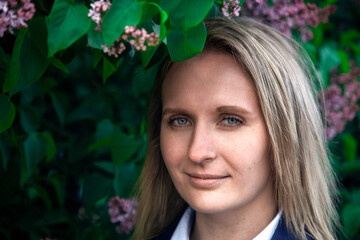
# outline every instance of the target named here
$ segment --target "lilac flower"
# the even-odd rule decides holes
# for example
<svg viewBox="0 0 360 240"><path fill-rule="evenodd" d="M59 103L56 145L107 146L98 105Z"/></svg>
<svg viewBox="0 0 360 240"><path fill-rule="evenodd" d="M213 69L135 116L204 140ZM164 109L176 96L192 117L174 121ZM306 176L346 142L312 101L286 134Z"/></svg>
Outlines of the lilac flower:
<svg viewBox="0 0 360 240"><path fill-rule="evenodd" d="M223 15L230 19L234 16L239 16L240 9L241 9L239 5L241 3L237 0L224 0L223 3L221 10Z"/></svg>
<svg viewBox="0 0 360 240"><path fill-rule="evenodd" d="M103 52L108 54L109 56L113 56L116 58L118 58L126 48L124 41L128 40L129 44L133 45L137 51L146 51L147 46L156 46L159 42L159 37L154 33L148 34L144 28L140 29L136 29L136 26L125 26L125 32L112 44L109 47L104 44L102 46ZM101 27L103 15L108 11L111 6L111 2L108 0L99 0L89 5L92 7L89 11L88 15L97 25L95 29L97 31L101 31Z"/></svg>
<svg viewBox="0 0 360 240"><path fill-rule="evenodd" d="M111 2L108 0L98 0L100 1L95 1L95 2L90 4L91 8L89 11L88 16L89 17L96 23L97 23L97 27L94 29L101 32L101 28L102 18L103 16L108 10L111 6Z"/></svg>
<svg viewBox="0 0 360 240"><path fill-rule="evenodd" d="M290 36L292 28L300 31L300 39L304 42L313 38L312 32L308 27L316 27L321 22L325 23L328 22L328 17L336 11L336 5L330 5L320 9L317 5L310 3L306 3L302 0L273 0L273 6L269 6L265 0L246 0L243 6L242 14L254 18L259 21L266 23L273 27Z"/></svg>
<svg viewBox="0 0 360 240"><path fill-rule="evenodd" d="M103 50L103 52L108 54L109 56L113 56L117 58L126 48L125 44L124 46L124 41L128 41L130 45L134 46L136 50L141 51L145 51L147 50L147 46L155 46L160 43L159 42L159 37L154 33L152 33L148 34L146 30L144 28L140 29L137 29L135 25L133 26L126 26L123 34L112 44L108 48L105 44L101 46Z"/></svg>
<svg viewBox="0 0 360 240"><path fill-rule="evenodd" d="M116 227L116 231L119 233L123 233L130 234L131 231L134 227L136 220L136 216L138 204L138 202L136 198L124 199L118 197L118 196L114 196L116 197L111 198L108 204L109 209L108 211L111 218L111 222L114 223L118 223Z"/></svg>
<svg viewBox="0 0 360 240"><path fill-rule="evenodd" d="M101 45L102 48L104 53L106 53L110 56L115 56L113 57L118 58L125 49L126 51L126 48L123 42L119 42L118 39L115 43L111 44L109 48L106 45L106 44Z"/></svg>
<svg viewBox="0 0 360 240"><path fill-rule="evenodd" d="M355 66L355 62L352 62L352 68L349 73L344 73L338 76L335 74L337 70L336 68L332 73L331 83L328 88L324 90L325 104L320 102L321 109L325 113L326 119L326 131L327 139L330 140L343 131L347 122L354 119L359 108L357 102L360 98L360 83L356 80L360 75L360 68Z"/></svg>
<svg viewBox="0 0 360 240"><path fill-rule="evenodd" d="M30 0L21 0L20 3L16 0L0 0L0 37L4 36L5 31L8 31L12 34L14 34L13 29L15 28L19 29L23 27L25 28L29 25L25 22L31 19L34 15L35 11L36 11L35 6Z"/></svg>

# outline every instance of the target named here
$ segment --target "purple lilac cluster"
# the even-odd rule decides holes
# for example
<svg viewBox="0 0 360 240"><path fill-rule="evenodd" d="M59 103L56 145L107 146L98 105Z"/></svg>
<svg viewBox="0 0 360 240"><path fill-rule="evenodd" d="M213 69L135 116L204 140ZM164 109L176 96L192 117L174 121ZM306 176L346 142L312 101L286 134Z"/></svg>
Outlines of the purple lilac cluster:
<svg viewBox="0 0 360 240"><path fill-rule="evenodd" d="M121 53L126 50L125 41L129 42L129 44L134 46L136 50L141 51L146 51L148 46L155 46L159 44L159 37L154 33L149 33L143 28L138 30L135 25L133 26L126 26L124 34L117 38L115 42L108 47L107 45L103 44L102 46L103 52L108 54L109 56L113 56L118 58ZM100 0L90 4L91 8L89 11L88 15L97 25L95 29L97 31L101 31L101 27L102 21L104 14L108 11L111 6L111 2L108 0Z"/></svg>
<svg viewBox="0 0 360 240"><path fill-rule="evenodd" d="M95 30L100 31L101 31L101 25L103 16L108 10L111 6L111 2L108 0L100 0L90 4L91 8L89 11L88 15L97 25L95 29Z"/></svg>
<svg viewBox="0 0 360 240"><path fill-rule="evenodd" d="M136 220L136 216L138 204L138 202L136 198L124 199L117 197L119 196L114 196L116 197L111 198L108 204L109 209L108 211L111 218L111 222L114 223L119 223L116 227L116 231L119 233L131 234L130 233L134 227Z"/></svg>
<svg viewBox="0 0 360 240"><path fill-rule="evenodd" d="M159 44L159 37L154 33L152 33L148 34L146 30L144 28L140 29L137 29L135 25L133 26L127 26L126 25L124 34L117 38L117 40L108 48L105 44L101 46L103 49L104 53L106 53L110 56L113 56L117 58L126 48L126 47L123 41L127 41L132 45L134 46L136 50L141 51L146 51L148 45L149 46L155 46Z"/></svg>
<svg viewBox="0 0 360 240"><path fill-rule="evenodd" d="M325 114L327 123L326 130L327 139L330 140L334 138L337 134L343 131L347 122L352 120L355 118L356 114L359 109L359 105L357 103L360 98L360 84L357 80L360 75L360 67L356 67L354 62L352 63L352 67L349 73L344 73L336 76L337 69L332 71L331 83L329 87L324 90L325 104L321 103L320 105L322 109ZM325 106L325 110L323 109Z"/></svg>
<svg viewBox="0 0 360 240"><path fill-rule="evenodd" d="M240 5L239 7L240 2L237 0L224 0L223 3L221 10L223 15L230 19L234 16L239 16L239 13L241 9Z"/></svg>
<svg viewBox="0 0 360 240"><path fill-rule="evenodd" d="M93 223L96 223L100 218L100 216L98 214L94 213L90 213L90 214L86 211L85 207L80 207L80 209L78 211L78 218L81 220L89 220Z"/></svg>
<svg viewBox="0 0 360 240"><path fill-rule="evenodd" d="M14 34L13 29L16 28L18 29L22 27L26 28L28 26L26 22L31 19L34 15L35 11L36 11L35 6L30 0L20 0L22 1L14 0L0 0L0 37L3 37L5 31L8 31L12 34Z"/></svg>
<svg viewBox="0 0 360 240"><path fill-rule="evenodd" d="M324 23L328 22L328 17L336 11L336 5L329 5L323 8L319 8L316 4L306 3L302 0L272 0L273 5L269 6L266 0L246 0L243 6L242 14L256 19L257 20L268 24L273 27L290 36L291 36L291 30L295 29L299 31L301 40L305 42L313 38L313 33L309 27L316 27L320 22Z"/></svg>

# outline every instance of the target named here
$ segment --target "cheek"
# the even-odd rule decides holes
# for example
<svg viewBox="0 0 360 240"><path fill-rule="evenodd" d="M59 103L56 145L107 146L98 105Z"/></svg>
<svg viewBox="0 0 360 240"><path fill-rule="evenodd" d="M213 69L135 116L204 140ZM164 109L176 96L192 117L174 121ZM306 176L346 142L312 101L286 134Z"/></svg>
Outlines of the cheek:
<svg viewBox="0 0 360 240"><path fill-rule="evenodd" d="M236 170L237 173L243 176L268 176L270 171L270 164L269 145L267 135L261 131L251 131L245 132L245 131L241 134L239 134L227 139L223 139L218 142L221 147L221 153L225 159L227 159L232 168Z"/></svg>
<svg viewBox="0 0 360 240"><path fill-rule="evenodd" d="M182 158L182 146L181 139L180 139L176 137L167 129L162 124L161 128L160 139L160 147L162 156L165 163L165 164L170 172L172 168L173 168L179 164Z"/></svg>

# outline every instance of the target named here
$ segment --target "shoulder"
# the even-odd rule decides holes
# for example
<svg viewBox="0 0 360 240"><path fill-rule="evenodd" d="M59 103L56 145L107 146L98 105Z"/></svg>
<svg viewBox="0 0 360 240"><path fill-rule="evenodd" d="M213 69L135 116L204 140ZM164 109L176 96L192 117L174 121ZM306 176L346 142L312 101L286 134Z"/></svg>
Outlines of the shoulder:
<svg viewBox="0 0 360 240"><path fill-rule="evenodd" d="M287 229L285 221L283 218L281 218L277 227L271 240L299 240ZM164 232L158 236L152 239L153 240L170 240L180 220L180 218L178 218L166 228ZM307 236L307 240L313 240L311 237Z"/></svg>
<svg viewBox="0 0 360 240"><path fill-rule="evenodd" d="M284 219L282 218L281 218L277 227L271 240L298 240L298 238L293 235L287 227ZM311 237L307 236L307 240L313 240Z"/></svg>
<svg viewBox="0 0 360 240"><path fill-rule="evenodd" d="M170 240L180 220L180 218L177 219L170 224L165 230L165 231L158 236L152 239L153 240Z"/></svg>
<svg viewBox="0 0 360 240"><path fill-rule="evenodd" d="M151 240L170 240L177 226L178 222L178 221L174 222L163 232L163 233L156 237Z"/></svg>

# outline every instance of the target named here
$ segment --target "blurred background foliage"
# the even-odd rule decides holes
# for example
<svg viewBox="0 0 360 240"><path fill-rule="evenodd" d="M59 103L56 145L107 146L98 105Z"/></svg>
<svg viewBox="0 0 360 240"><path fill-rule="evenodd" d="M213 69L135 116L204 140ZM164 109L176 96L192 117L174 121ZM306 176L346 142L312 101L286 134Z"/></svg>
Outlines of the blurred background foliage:
<svg viewBox="0 0 360 240"><path fill-rule="evenodd" d="M173 61L180 61L193 56L202 50L206 34L202 21L206 17L220 16L224 11L224 1L194 0L151 1L113 0L111 9L101 13L101 31L94 30L97 25L88 15L92 1L54 0L32 0L36 11L27 22L28 26L8 30L2 26L3 35L0 39L0 150L0 239L128 239L126 232L116 230L121 223L110 221L108 203L113 196L126 199L131 197L134 184L142 167L146 149L146 113L150 92L161 60L169 53ZM313 36L303 40L300 30L292 29L291 33L306 49L324 80L324 88L330 87L332 78L354 71L350 80L358 82L360 59L360 2L356 0L315 0L310 2L321 8L331 5L336 5L336 11L330 15L329 20L309 28ZM360 142L360 112L355 110L354 118L332 136L329 145L334 163L334 169L341 183L339 193L341 200L338 208L343 230L338 239L360 239L360 154L358 150ZM128 41L122 41L126 48L119 57L111 56L103 51L103 43L108 46L124 33L124 27L134 25L158 34L160 44L153 47L148 45L146 51L139 51ZM245 15L266 19L265 15L252 11L260 1L268 7L281 6L294 6L297 1L283 0L264 1L246 0L243 7ZM1 18L5 15L4 4L15 1L0 0ZM241 1L236 4L240 6L245 2ZM265 9L264 5L256 7ZM23 0L23 4L31 2Z"/></svg>

